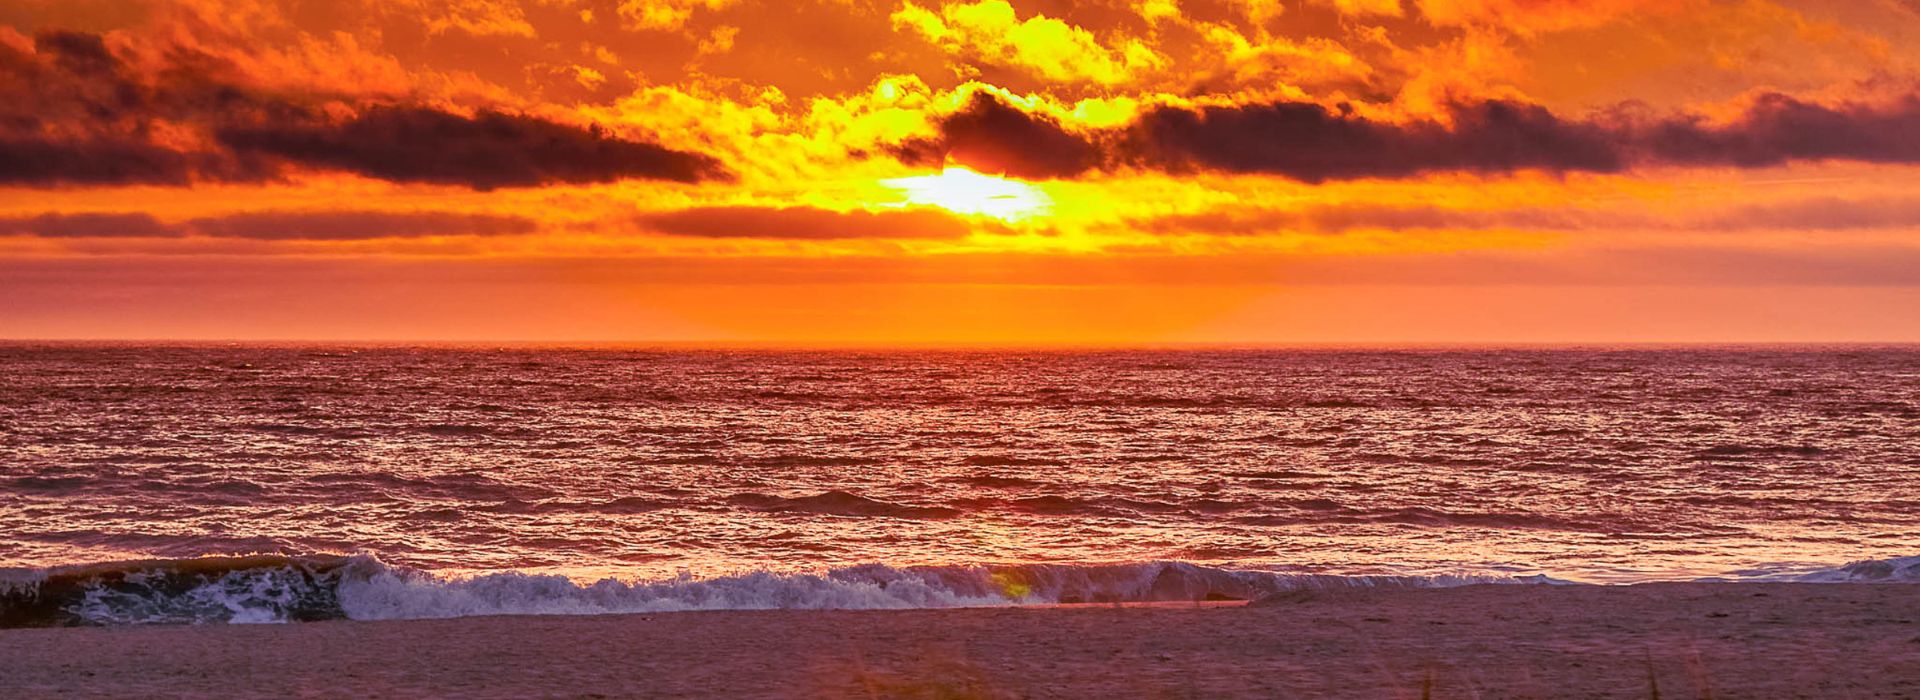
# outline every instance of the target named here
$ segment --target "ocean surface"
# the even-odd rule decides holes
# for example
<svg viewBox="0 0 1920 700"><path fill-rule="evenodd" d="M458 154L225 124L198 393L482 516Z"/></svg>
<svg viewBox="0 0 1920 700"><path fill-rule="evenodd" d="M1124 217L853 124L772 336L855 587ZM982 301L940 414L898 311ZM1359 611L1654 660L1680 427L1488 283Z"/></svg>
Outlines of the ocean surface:
<svg viewBox="0 0 1920 700"><path fill-rule="evenodd" d="M14 343L0 346L0 626L419 617L506 613L583 613L716 608L847 608L1250 598L1300 586L1692 580L1920 581L1920 485L1920 347L1837 347L1385 350L895 351Z"/></svg>

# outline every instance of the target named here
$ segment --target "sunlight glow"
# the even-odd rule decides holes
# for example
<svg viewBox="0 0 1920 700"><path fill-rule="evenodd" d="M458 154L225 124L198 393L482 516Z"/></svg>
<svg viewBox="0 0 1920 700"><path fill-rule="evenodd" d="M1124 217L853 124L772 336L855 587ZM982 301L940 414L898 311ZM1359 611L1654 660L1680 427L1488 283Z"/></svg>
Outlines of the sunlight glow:
<svg viewBox="0 0 1920 700"><path fill-rule="evenodd" d="M1038 188L1024 182L986 175L961 167L949 167L938 175L917 176L883 180L882 185L904 192L908 204L939 207L959 214L988 216L1007 221L1015 221L1045 214L1052 208L1052 200Z"/></svg>

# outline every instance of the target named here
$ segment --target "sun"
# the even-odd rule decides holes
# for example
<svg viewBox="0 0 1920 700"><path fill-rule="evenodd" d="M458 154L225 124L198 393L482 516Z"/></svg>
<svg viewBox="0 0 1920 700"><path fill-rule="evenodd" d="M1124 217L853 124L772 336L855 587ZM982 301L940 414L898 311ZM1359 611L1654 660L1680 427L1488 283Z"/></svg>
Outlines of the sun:
<svg viewBox="0 0 1920 700"><path fill-rule="evenodd" d="M934 206L965 215L981 215L1012 222L1048 213L1053 201L1037 187L1019 181L982 174L963 167L949 167L939 174L881 180L883 185L903 192L908 205Z"/></svg>

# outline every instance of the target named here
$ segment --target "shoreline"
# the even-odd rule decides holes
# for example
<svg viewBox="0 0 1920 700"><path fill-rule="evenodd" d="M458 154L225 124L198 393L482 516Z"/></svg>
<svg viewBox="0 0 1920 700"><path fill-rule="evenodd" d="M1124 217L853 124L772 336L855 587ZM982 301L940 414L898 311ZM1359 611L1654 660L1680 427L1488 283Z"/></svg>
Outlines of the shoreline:
<svg viewBox="0 0 1920 700"><path fill-rule="evenodd" d="M1658 583L1627 586L1471 586L1437 589L1310 591L1243 605L1063 606L862 611L720 611L578 616L505 616L399 621L332 621L271 625L147 626L0 630L0 694L11 697L368 696L393 697L1225 697L1654 697L1825 697L1920 697L1920 588L1900 584Z"/></svg>

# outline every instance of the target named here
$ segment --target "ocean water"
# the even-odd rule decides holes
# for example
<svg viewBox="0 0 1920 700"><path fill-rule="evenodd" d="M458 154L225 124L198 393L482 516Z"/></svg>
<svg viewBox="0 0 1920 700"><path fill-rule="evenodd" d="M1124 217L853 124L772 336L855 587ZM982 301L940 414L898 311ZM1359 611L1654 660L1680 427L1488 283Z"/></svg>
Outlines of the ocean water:
<svg viewBox="0 0 1920 700"><path fill-rule="evenodd" d="M1681 580L1920 580L1920 501L1920 347L1833 347L1392 350L836 351L247 345L9 344L0 358L0 625L283 620L773 607L845 608L1247 598L1299 586Z"/></svg>

